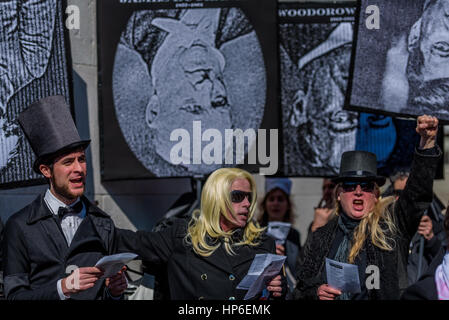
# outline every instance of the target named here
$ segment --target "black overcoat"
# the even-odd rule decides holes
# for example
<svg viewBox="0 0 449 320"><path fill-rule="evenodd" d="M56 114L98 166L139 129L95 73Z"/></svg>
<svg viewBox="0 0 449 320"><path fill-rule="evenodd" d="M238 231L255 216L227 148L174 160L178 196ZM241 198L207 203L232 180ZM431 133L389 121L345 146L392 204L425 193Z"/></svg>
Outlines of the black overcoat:
<svg viewBox="0 0 449 320"><path fill-rule="evenodd" d="M433 191L433 180L441 153L440 148L436 147L431 151L416 151L414 157L410 175L405 188L399 199L393 203L390 207L397 230L395 234L388 234L394 241L394 249L390 251L383 250L373 245L369 236L361 249L366 251L366 266L374 265L378 267L380 279L379 288L368 289L368 299L399 299L401 294L408 284L406 266L410 241L417 230L421 217L432 201ZM326 282L322 277L325 266L325 259L329 254L338 226L338 217L334 217L328 223L311 234L303 248L304 254L302 262L297 273L297 286L294 292L294 299L317 299L317 288ZM367 277L375 273L371 270L367 273ZM384 228L387 226L380 224Z"/></svg>
<svg viewBox="0 0 449 320"><path fill-rule="evenodd" d="M158 232L133 231L117 229L118 250L134 252L140 256L149 274L154 270L166 269L167 278L160 281L166 281L168 294L166 298L174 300L194 300L198 299L223 300L242 299L247 292L236 288L247 272L256 254L270 253L275 254L275 241L270 237L263 235L258 246L248 246L234 247L235 255L229 256L222 245L209 257L202 257L194 252L191 245L185 242L188 221L184 219L176 219L172 226ZM236 239L241 236L241 232L235 232Z"/></svg>
<svg viewBox="0 0 449 320"><path fill-rule="evenodd" d="M9 218L5 227L4 252L4 287L7 300L60 300L57 290L57 281L67 276L77 267L93 267L101 257L114 253L114 244L115 228L111 218L97 207L90 203L85 197L81 198L86 207L86 215L76 232L69 247L56 216L50 211L44 201L44 197L40 195L30 204ZM88 300L101 299L107 297L103 280L96 282L94 287L80 293L71 295L71 299L79 299Z"/></svg>

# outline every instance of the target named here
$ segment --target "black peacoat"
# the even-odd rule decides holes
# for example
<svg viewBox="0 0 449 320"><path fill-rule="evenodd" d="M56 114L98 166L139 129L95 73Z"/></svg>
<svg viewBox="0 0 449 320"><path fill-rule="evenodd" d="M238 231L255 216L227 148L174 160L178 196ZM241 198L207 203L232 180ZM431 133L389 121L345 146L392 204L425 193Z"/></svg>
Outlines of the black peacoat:
<svg viewBox="0 0 449 320"><path fill-rule="evenodd" d="M408 286L406 265L407 261L409 244L418 227L422 215L429 206L433 196L433 180L441 153L438 145L435 148L415 152L410 175L406 187L398 200L391 204L391 211L398 232L389 235L394 241L394 250L390 251L383 250L373 245L369 236L365 241L362 250L366 251L366 266L374 265L378 267L380 279L379 288L368 289L368 299L399 299L402 292ZM325 259L329 253L338 228L338 217L334 217L324 226L318 229L310 235L303 249L304 255L297 274L297 286L294 292L294 299L317 299L317 288L326 282L322 277L325 266ZM367 277L371 275L372 273L367 273Z"/></svg>
<svg viewBox="0 0 449 320"><path fill-rule="evenodd" d="M270 253L275 254L275 241L270 237L263 235L258 246L243 246L233 248L236 254L232 256L227 254L222 244L210 257L202 257L194 252L192 246L185 242L188 221L184 219L177 219L172 226L158 232L146 232L142 231L134 232L127 230L117 229L118 250L134 252L140 256L149 273L165 268L167 278L160 281L166 281L168 294L165 298L175 300L194 300L198 299L219 300L227 300L242 299L247 292L236 288L247 273L256 254ZM241 237L241 229L234 233L235 237Z"/></svg>
<svg viewBox="0 0 449 320"><path fill-rule="evenodd" d="M68 245L56 216L48 209L41 194L30 204L10 217L5 227L4 251L3 255L4 267L4 287L7 300L60 300L57 290L57 281L67 276L77 267L93 267L101 257L114 253L114 244L115 228L111 218L105 213L88 201L86 197L81 198L86 207L86 216L78 228L70 245ZM71 299L77 299L90 300L106 298L104 280L97 282L94 287L80 293L71 295Z"/></svg>

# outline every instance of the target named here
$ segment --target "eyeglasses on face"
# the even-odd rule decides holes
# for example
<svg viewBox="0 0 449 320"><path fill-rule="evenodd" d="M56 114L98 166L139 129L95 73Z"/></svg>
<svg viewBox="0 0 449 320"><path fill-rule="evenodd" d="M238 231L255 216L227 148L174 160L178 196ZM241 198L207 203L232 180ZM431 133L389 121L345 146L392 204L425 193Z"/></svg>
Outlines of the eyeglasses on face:
<svg viewBox="0 0 449 320"><path fill-rule="evenodd" d="M373 182L345 182L341 185L344 192L354 192L357 188L358 184L359 185L362 191L365 192L373 192L375 188L375 183Z"/></svg>
<svg viewBox="0 0 449 320"><path fill-rule="evenodd" d="M248 200L251 204L252 200L252 192L247 192L239 190L234 190L230 192L231 197L231 201L234 203L241 203L246 198L248 198Z"/></svg>

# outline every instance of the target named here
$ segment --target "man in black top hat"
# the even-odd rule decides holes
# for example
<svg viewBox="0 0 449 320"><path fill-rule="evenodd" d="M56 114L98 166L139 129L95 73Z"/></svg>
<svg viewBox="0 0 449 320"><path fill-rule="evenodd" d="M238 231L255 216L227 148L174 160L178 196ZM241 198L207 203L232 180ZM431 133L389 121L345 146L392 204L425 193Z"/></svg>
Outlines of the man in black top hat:
<svg viewBox="0 0 449 320"><path fill-rule="evenodd" d="M419 116L416 130L421 137L420 146L416 150L409 179L401 197L396 202L394 197L380 198L379 187L385 183L385 178L377 175L377 163L375 154L362 151L350 151L342 154L339 176L335 178L337 203L334 217L327 224L313 232L304 246L304 256L297 275L297 286L293 295L298 299L317 299L326 300L341 299L345 300L390 299L399 299L401 293L407 286L407 254L410 241L418 227L421 216L432 200L433 180L441 151L435 143L438 127L438 119L428 116ZM324 258L357 265L361 289L360 293L352 294L339 290L328 285Z"/></svg>
<svg viewBox="0 0 449 320"><path fill-rule="evenodd" d="M34 170L48 179L49 187L44 196L40 195L30 204L10 217L5 228L4 259L4 288L7 299L23 299L27 300L42 299L97 299L120 296L126 287L126 280L122 272L106 281L100 280L103 272L94 266L99 259L114 252L114 240L115 231L114 224L109 216L91 203L83 196L86 176L86 160L85 151L91 140L81 140L70 113L70 109L63 96L52 96L41 99L19 115L19 122L37 158L33 166Z"/></svg>

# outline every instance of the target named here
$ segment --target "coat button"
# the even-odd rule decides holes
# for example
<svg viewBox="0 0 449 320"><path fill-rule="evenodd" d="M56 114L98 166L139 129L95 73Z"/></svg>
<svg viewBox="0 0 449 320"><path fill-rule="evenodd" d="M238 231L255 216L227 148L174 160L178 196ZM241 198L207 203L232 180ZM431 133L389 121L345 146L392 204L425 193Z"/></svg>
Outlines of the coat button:
<svg viewBox="0 0 449 320"><path fill-rule="evenodd" d="M235 277L232 273L230 276L229 274L229 279L230 281L234 281L235 279Z"/></svg>
<svg viewBox="0 0 449 320"><path fill-rule="evenodd" d="M232 296L231 297L230 296L228 300L235 300L236 298Z"/></svg>
<svg viewBox="0 0 449 320"><path fill-rule="evenodd" d="M202 274L201 277L202 280L207 280L207 274Z"/></svg>

